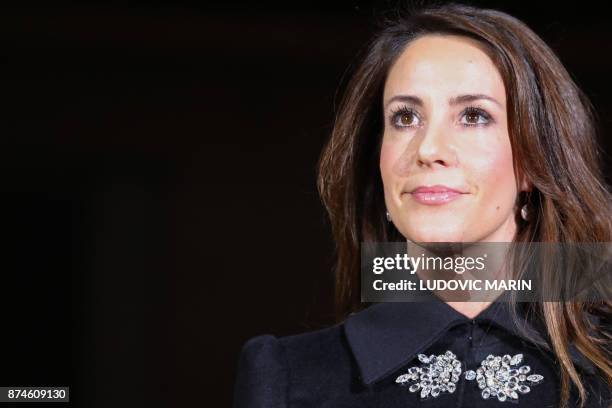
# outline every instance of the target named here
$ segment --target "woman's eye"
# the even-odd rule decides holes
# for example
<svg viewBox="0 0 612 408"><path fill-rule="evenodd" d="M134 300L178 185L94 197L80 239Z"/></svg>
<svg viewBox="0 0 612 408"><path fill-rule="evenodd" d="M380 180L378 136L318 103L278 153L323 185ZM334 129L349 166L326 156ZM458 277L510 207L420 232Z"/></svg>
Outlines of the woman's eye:
<svg viewBox="0 0 612 408"><path fill-rule="evenodd" d="M413 127L418 126L418 116L414 112L402 109L393 115L393 125L397 128Z"/></svg>
<svg viewBox="0 0 612 408"><path fill-rule="evenodd" d="M462 116L466 120L461 122L465 126L472 126L485 125L489 123L490 117L487 113L480 109L474 108L468 108Z"/></svg>
<svg viewBox="0 0 612 408"><path fill-rule="evenodd" d="M394 127L398 129L419 127L421 125L419 116L413 110L403 107L393 113L391 117L391 122ZM461 123L464 127L479 126L485 126L489 124L491 120L490 115L485 111L479 108L473 107L469 107L464 110Z"/></svg>

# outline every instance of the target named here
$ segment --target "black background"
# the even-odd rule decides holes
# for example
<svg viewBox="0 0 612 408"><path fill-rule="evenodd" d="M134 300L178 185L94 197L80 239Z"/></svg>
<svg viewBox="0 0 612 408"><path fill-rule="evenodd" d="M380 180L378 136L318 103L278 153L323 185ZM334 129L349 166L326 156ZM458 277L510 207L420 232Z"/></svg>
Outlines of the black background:
<svg viewBox="0 0 612 408"><path fill-rule="evenodd" d="M257 2L199 2L116 3L86 2L46 5L21 3L21 8L3 9L0 15L3 112L1 146L1 205L3 240L0 304L4 313L1 335L0 386L71 386L71 407L230 406L239 347L250 337L265 333L284 335L316 329L332 322L333 248L329 227L315 188L316 161L333 123L335 93L342 89L345 72L372 33L377 15L396 2L287 3L281 6ZM471 2L509 12L527 23L552 46L572 75L593 101L601 118L602 144L611 153L611 61L612 32L604 6L586 2L560 7L555 2Z"/></svg>

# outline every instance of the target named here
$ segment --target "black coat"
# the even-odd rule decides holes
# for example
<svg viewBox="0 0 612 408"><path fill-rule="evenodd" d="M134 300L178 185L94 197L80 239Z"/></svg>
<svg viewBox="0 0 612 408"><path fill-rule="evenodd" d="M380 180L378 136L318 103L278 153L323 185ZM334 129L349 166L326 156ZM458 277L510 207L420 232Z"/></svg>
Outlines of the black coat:
<svg viewBox="0 0 612 408"><path fill-rule="evenodd" d="M234 404L234 408L327 407L424 407L484 407L509 406L545 408L559 406L560 389L559 366L552 353L537 343L546 339L546 331L522 319L520 324L525 326L525 333L514 323L507 303L495 302L474 319L469 319L441 301L414 303L379 303L351 316L343 323L330 328L303 334L278 338L271 335L262 335L251 339L243 346L238 367ZM572 346L570 352L589 393L586 407L611 407L611 392L594 366ZM523 377L515 371L513 380L508 381L509 369L518 369L526 364L530 371ZM403 373L416 372L403 377L417 376L402 383L395 382ZM501 402L493 390L505 390L506 400ZM538 383L524 378L533 374L544 376ZM573 389L569 406L576 406L577 391ZM491 371L475 372L484 362ZM473 371L478 378L466 379L466 371ZM459 364L460 374L453 378L451 373ZM485 387L489 390L488 400L482 397ZM437 386L437 396L432 396L432 386ZM516 355L511 365L507 361ZM435 371L438 362L441 370ZM430 364L433 371L426 371Z"/></svg>

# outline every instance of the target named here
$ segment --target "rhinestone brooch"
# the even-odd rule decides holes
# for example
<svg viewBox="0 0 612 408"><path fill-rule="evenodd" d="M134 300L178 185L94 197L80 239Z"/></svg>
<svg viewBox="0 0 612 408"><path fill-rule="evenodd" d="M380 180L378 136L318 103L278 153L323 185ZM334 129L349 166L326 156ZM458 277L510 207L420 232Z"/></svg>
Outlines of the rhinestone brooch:
<svg viewBox="0 0 612 408"><path fill-rule="evenodd" d="M430 397L437 397L443 393L453 393L456 388L456 383L459 381L462 370L461 363L451 351L446 351L445 354L428 356L424 354L418 354L418 360L425 365L418 367L415 366L408 368L408 372L397 377L395 382L404 386L408 386L409 391L413 393L419 391L422 399Z"/></svg>
<svg viewBox="0 0 612 408"><path fill-rule="evenodd" d="M523 360L523 354L518 354L511 356L507 354L503 356L497 356L489 355L486 359L481 362L481 366L476 371L470 370L465 372L465 376L466 380L471 381L476 380L478 387L482 390L481 395L483 399L497 398L500 402L518 400L520 394L525 394L531 391L530 386L540 383L544 377L539 374L531 373L531 368L527 365L523 365L518 367Z"/></svg>

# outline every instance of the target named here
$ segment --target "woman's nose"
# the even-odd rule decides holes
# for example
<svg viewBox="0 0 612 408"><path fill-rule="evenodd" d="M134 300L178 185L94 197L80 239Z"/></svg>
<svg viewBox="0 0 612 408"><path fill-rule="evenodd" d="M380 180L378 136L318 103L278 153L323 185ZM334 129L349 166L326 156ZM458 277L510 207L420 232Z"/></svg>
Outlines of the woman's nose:
<svg viewBox="0 0 612 408"><path fill-rule="evenodd" d="M440 123L431 123L424 128L418 137L416 157L418 166L428 166L430 167L438 165L447 167L452 165L454 156L451 148L449 144L452 130Z"/></svg>

